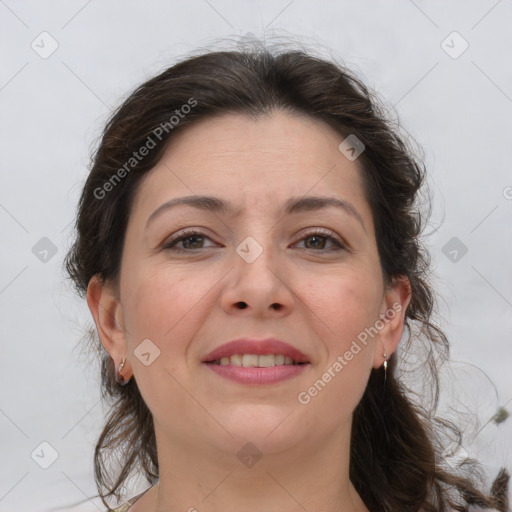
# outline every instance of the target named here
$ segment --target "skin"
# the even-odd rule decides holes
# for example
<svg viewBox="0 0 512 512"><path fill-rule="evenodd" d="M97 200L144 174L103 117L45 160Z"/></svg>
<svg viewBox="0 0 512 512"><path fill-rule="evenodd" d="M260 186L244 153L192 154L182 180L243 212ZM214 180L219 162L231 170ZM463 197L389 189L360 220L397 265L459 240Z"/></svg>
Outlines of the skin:
<svg viewBox="0 0 512 512"><path fill-rule="evenodd" d="M159 164L145 176L137 192L129 220L122 257L119 287L91 278L86 298L102 343L118 367L124 356L127 360L122 375L134 378L154 418L160 473L159 481L130 508L130 512L216 511L227 510L290 512L309 510L368 512L349 479L349 453L352 413L362 396L372 369L382 366L384 349L389 356L396 350L403 332L405 311L412 295L407 278L386 289L382 277L370 207L365 197L359 161L350 161L337 149L343 138L318 120L276 111L270 116L255 120L235 113L198 122L175 136ZM294 345L308 355L311 365L297 377L275 384L256 387L238 384L223 378L200 362L212 349L241 336L264 338L273 335ZM298 393L308 390L364 330L396 304L402 308L306 406L297 400ZM172 198L193 194L210 195L234 202L241 212L238 218L181 205L155 218L146 229L146 221L157 207ZM336 197L351 203L360 214L364 227L352 215L334 207L284 216L282 206L289 197L306 195ZM184 240L176 246L188 252L177 253L161 248L171 236L188 227L200 229L204 237ZM246 262L235 250L248 235L254 238L264 251L253 263ZM147 338L160 350L160 355L146 367L133 352ZM252 467L245 467L236 454L248 441L255 445L263 457ZM346 248L338 249L332 240L310 238L317 228L328 229Z"/></svg>

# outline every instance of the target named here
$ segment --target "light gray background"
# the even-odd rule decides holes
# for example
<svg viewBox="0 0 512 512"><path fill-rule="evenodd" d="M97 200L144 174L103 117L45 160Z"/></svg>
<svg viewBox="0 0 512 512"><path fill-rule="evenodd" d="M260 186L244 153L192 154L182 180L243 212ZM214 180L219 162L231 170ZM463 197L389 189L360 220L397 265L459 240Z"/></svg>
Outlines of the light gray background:
<svg viewBox="0 0 512 512"><path fill-rule="evenodd" d="M332 54L356 71L398 113L401 123L423 147L435 201L428 242L432 253L437 289L441 296L439 321L449 336L458 377L444 378L446 396L457 394L462 409L479 409L463 449L481 458L493 477L502 464L512 470L512 418L498 425L490 420L500 405L512 412L511 362L512 260L512 178L511 167L512 145L512 0L429 2L407 0L374 2L283 0L273 1L195 0L186 2L98 1L30 1L0 0L0 128L1 186L0 190L1 252L0 294L2 339L0 427L1 431L0 512L42 512L83 500L96 493L92 471L92 451L103 421L95 368L80 350L80 335L92 320L85 302L74 297L61 272L62 259L71 242L71 228L80 189L86 175L90 151L110 112L135 86L189 52L227 36L234 40L251 32L259 37L281 34L299 37L304 44L332 49ZM32 250L44 236L56 246L56 254L43 263ZM449 260L447 242L454 237L467 247L467 253L456 262ZM59 454L49 469L42 469L30 455L35 449L40 461L51 455L41 443L48 442ZM64 510L103 511L97 499ZM37 54L51 50L51 37L59 46L47 59ZM464 42L451 32L457 31L470 47L458 56Z"/></svg>

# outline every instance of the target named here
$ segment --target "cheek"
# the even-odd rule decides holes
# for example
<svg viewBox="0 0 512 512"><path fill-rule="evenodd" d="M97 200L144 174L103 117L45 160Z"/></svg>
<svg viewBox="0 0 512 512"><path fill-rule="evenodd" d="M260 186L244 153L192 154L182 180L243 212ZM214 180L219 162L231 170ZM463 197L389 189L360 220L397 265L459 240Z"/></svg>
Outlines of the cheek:
<svg viewBox="0 0 512 512"><path fill-rule="evenodd" d="M321 389L322 399L331 402L332 407L340 407L340 411L351 411L356 406L364 391L372 368L374 338L368 334L370 328L379 317L380 299L379 286L374 284L375 280L362 272L346 272L342 276L325 283L322 293L317 293L315 309L321 316L324 326L322 336L327 354L323 363L319 367L315 377L319 380L316 388Z"/></svg>
<svg viewBox="0 0 512 512"><path fill-rule="evenodd" d="M319 311L328 329L330 343L329 348L344 351L357 336L365 329L373 325L378 318L381 304L380 289L380 283L376 282L375 276L357 269L340 273L340 274L322 282L322 286L317 289L313 300L316 304L314 309Z"/></svg>
<svg viewBox="0 0 512 512"><path fill-rule="evenodd" d="M139 389L145 402L153 413L158 416L158 411L167 410L170 403L185 414L190 403L179 382L189 389L187 370L184 364L189 340L193 338L197 325L197 320L194 316L197 312L197 305L206 292L188 276L181 275L175 270L150 267L137 269L128 274L123 292L123 302L128 350L132 354L133 370ZM150 353L146 360L141 355L145 353Z"/></svg>
<svg viewBox="0 0 512 512"><path fill-rule="evenodd" d="M214 306L215 296L213 290L219 278L210 272L188 272L176 265L149 265L145 267L141 266L129 274L123 293L127 342L130 352L136 356L142 349L141 341L148 339L155 345L155 352L159 355L150 366L145 366L134 357L134 372L136 376L153 385L158 384L158 379L169 378L168 371L185 382L189 380L190 364L194 364L191 358L196 357L191 349L191 340L195 339L201 327ZM153 371L148 374L148 367Z"/></svg>
<svg viewBox="0 0 512 512"><path fill-rule="evenodd" d="M329 294L329 302L336 303L335 307L329 306L323 319L328 328L324 329L321 335L327 355L321 360L307 386L298 397L300 403L305 405L309 420L325 421L325 411L330 411L330 421L333 427L349 419L364 393L372 369L374 340L365 335L365 329L372 325L375 299L369 291L359 287L339 286Z"/></svg>
<svg viewBox="0 0 512 512"><path fill-rule="evenodd" d="M128 275L124 289L123 306L125 311L126 325L133 342L137 342L137 338L150 338L160 345L166 338L170 336L184 318L193 303L198 301L199 290L187 279L174 270L167 270L156 267L139 268Z"/></svg>

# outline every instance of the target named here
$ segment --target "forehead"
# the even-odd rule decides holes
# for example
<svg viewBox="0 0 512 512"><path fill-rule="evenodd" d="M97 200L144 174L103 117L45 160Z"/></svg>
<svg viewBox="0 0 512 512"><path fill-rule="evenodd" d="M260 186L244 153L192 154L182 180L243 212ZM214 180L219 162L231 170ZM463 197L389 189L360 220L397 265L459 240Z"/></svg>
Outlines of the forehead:
<svg viewBox="0 0 512 512"><path fill-rule="evenodd" d="M167 155L176 162L185 159L190 162L203 160L214 156L216 160L222 159L231 160L238 158L243 159L248 156L258 162L265 162L275 157L280 158L274 164L276 170L289 169L289 163L305 163L311 172L328 162L333 163L333 156L340 157L338 147L343 137L324 123L309 116L276 110L270 114L262 115L255 118L236 113L229 113L201 120L177 133L168 144ZM297 165L295 171L300 171L304 166Z"/></svg>
<svg viewBox="0 0 512 512"><path fill-rule="evenodd" d="M361 169L357 161L350 161L337 149L344 137L321 121L308 117L279 111L256 119L240 114L227 114L198 121L174 135L158 165L143 178L138 188L133 212L138 211L147 217L161 203L180 196L201 195L213 195L224 198L241 209L261 208L274 211L278 205L284 205L291 196L318 195L337 197L357 204L362 216L371 215L365 197Z"/></svg>

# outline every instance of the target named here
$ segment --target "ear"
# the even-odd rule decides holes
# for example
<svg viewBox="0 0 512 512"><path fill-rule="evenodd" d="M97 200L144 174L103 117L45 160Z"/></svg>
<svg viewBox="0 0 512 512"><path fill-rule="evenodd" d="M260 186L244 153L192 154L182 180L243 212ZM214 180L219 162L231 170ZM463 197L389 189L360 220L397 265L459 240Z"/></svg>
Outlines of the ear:
<svg viewBox="0 0 512 512"><path fill-rule="evenodd" d="M125 378L129 379L131 375L131 369L127 354L126 334L122 306L113 285L107 282L103 283L98 275L94 275L89 282L87 290L87 303L95 322L97 331L103 346L108 353L112 357L116 370L124 358L127 357L122 373Z"/></svg>
<svg viewBox="0 0 512 512"><path fill-rule="evenodd" d="M375 324L380 327L376 341L373 365L373 368L379 368L384 362L384 351L388 358L395 352L400 342L404 326L406 310L410 302L412 295L409 279L405 276L397 276L386 289L383 299L379 319Z"/></svg>

